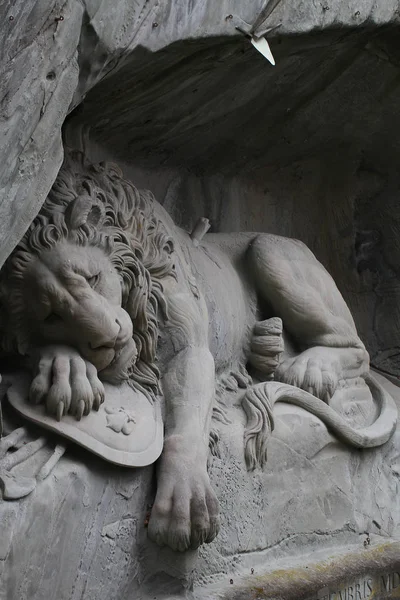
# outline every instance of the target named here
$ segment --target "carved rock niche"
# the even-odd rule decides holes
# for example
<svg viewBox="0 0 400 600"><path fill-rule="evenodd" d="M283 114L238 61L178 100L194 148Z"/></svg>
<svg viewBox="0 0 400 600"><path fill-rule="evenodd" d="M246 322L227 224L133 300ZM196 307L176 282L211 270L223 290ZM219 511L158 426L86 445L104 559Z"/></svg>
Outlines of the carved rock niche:
<svg viewBox="0 0 400 600"><path fill-rule="evenodd" d="M400 435L398 427L400 358L400 220L398 156L399 18L397 1L326 2L210 0L139 0L66 2L25 0L0 9L2 110L0 160L0 599L14 600L82 600L222 599L344 600L398 598L400 593Z"/></svg>

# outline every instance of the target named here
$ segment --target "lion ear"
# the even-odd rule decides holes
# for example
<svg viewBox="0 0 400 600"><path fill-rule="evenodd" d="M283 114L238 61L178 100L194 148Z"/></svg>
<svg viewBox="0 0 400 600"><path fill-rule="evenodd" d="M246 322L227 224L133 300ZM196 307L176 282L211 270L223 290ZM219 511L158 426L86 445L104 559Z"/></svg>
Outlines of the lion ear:
<svg viewBox="0 0 400 600"><path fill-rule="evenodd" d="M88 224L98 228L103 224L105 217L105 209L103 204L87 195L80 195L70 204L66 215L68 224L71 229L77 229L83 225Z"/></svg>

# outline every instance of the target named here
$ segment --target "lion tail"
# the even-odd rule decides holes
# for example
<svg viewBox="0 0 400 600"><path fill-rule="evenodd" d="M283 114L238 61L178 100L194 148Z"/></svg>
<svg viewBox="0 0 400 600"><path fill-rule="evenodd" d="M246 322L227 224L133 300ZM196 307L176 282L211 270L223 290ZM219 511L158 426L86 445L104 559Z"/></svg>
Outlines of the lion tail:
<svg viewBox="0 0 400 600"><path fill-rule="evenodd" d="M267 444L270 433L274 430L273 407L276 402L283 402L296 405L319 417L331 432L348 445L360 448L370 448L379 446L387 442L391 437L396 429L398 414L395 402L382 386L370 374L365 380L379 408L379 414L376 420L369 426L358 429L353 428L343 417L320 399L305 391L290 385L276 382L264 382L251 387L246 393L242 401L242 405L247 417L247 423L244 434L245 454L246 463L248 470L253 470L258 466L263 467L267 459Z"/></svg>

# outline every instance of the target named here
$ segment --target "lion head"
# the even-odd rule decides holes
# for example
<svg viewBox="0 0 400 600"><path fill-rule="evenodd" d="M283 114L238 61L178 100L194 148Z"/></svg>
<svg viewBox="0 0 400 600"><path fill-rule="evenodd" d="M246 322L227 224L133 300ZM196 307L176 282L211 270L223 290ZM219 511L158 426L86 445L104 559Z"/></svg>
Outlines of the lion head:
<svg viewBox="0 0 400 600"><path fill-rule="evenodd" d="M29 350L37 345L64 344L76 347L83 357L95 365L101 379L113 382L129 379L132 385L152 398L159 391L159 373L155 363L158 333L158 318L166 318L162 281L167 276L175 277L172 241L153 212L153 198L150 192L138 190L123 178L118 166L101 163L97 165L87 164L80 153L69 153L66 158L55 183L41 210L22 240L9 258L1 274L0 289L3 323L1 337L2 350L9 353L29 354Z"/></svg>

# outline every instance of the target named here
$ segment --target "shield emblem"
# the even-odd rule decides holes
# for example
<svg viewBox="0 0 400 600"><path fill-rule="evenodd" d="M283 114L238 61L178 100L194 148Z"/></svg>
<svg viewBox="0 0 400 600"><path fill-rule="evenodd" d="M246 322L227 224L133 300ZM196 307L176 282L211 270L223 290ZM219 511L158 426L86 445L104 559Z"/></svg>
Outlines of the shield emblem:
<svg viewBox="0 0 400 600"><path fill-rule="evenodd" d="M18 413L30 421L76 443L104 459L115 464L130 467L142 467L154 463L160 455L163 447L163 427L160 398L153 403L142 393L134 389L127 383L116 386L104 382L105 400L98 411L92 411L78 422L73 415L65 415L59 423L54 416L47 414L43 404L33 405L28 400L31 378L29 372L19 372L6 377L11 384L7 391L7 397L10 404Z"/></svg>

